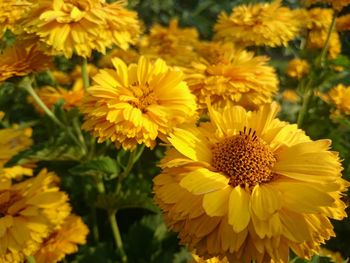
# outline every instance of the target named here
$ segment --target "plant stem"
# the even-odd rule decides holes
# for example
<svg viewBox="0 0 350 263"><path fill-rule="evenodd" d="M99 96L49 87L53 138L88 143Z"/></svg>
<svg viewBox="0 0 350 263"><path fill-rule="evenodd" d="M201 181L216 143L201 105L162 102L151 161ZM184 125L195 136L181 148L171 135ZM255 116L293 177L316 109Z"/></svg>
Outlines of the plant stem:
<svg viewBox="0 0 350 263"><path fill-rule="evenodd" d="M304 118L308 108L308 105L312 95L312 91L313 90L309 89L305 91L303 98L303 103L298 115L297 124L299 128L301 128L303 123Z"/></svg>
<svg viewBox="0 0 350 263"><path fill-rule="evenodd" d="M45 113L46 113L59 127L64 128L66 127L59 121L51 110L46 107L48 106L46 106L33 88L31 84L32 81L28 78L25 78L21 83L21 87L22 87L31 95L34 100Z"/></svg>
<svg viewBox="0 0 350 263"><path fill-rule="evenodd" d="M115 212L110 212L108 213L108 217L112 230L114 238L117 248L121 255L121 259L123 263L127 263L127 256L124 250L124 249L120 233L116 218L116 212L114 211Z"/></svg>
<svg viewBox="0 0 350 263"><path fill-rule="evenodd" d="M328 31L326 40L320 55L317 65L319 67L323 67L325 62L325 60L330 43L331 36L335 28L336 22L336 14L334 14L332 20L331 24Z"/></svg>
<svg viewBox="0 0 350 263"><path fill-rule="evenodd" d="M87 69L87 60L84 56L82 60L81 70L83 82L84 89L86 90L89 86L89 77Z"/></svg>
<svg viewBox="0 0 350 263"><path fill-rule="evenodd" d="M121 181L130 174L131 171L134 165L141 156L144 150L145 146L143 145L141 145L141 147L129 153L129 157L127 165L124 171L119 175L116 187L115 192L116 193L118 194L121 188Z"/></svg>
<svg viewBox="0 0 350 263"><path fill-rule="evenodd" d="M36 261L34 257L32 256L28 256L27 258L27 262L30 263L36 263Z"/></svg>

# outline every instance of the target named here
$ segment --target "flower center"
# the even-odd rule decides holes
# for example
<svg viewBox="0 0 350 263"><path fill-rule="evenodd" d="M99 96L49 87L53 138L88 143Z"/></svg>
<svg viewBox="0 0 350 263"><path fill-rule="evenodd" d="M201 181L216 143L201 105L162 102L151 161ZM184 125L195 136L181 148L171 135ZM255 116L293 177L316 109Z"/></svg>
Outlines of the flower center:
<svg viewBox="0 0 350 263"><path fill-rule="evenodd" d="M148 83L146 82L144 86L140 86L138 83L134 83L131 85L131 89L136 99L130 102L131 105L138 108L143 112L145 112L148 106L153 104L157 104L157 98L153 92L152 88L150 88Z"/></svg>
<svg viewBox="0 0 350 263"><path fill-rule="evenodd" d="M244 131L239 134L229 138L227 138L221 142L217 143L212 149L213 158L212 159L212 166L218 171L223 173L230 178L229 185L234 186L241 185L243 186L248 185L250 187L260 183L265 183L271 181L274 176L272 169L276 161L274 154L266 144L266 143L256 136L255 131L253 133L250 128L248 132L244 127Z"/></svg>

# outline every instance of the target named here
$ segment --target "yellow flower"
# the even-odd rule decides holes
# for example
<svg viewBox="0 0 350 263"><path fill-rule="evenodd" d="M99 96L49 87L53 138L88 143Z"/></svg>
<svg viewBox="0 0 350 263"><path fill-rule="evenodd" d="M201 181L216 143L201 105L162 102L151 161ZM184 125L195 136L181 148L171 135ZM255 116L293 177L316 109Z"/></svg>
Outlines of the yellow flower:
<svg viewBox="0 0 350 263"><path fill-rule="evenodd" d="M15 128L10 128L0 129L0 171L2 167L3 168L6 163L13 157L20 152L28 148L32 143L31 134L32 136L32 129L30 128L20 129L22 128L13 127Z"/></svg>
<svg viewBox="0 0 350 263"><path fill-rule="evenodd" d="M309 73L310 67L307 61L302 59L296 58L289 61L286 71L286 73L289 77L297 79L301 79L301 78Z"/></svg>
<svg viewBox="0 0 350 263"><path fill-rule="evenodd" d="M132 149L138 144L144 143L148 147L154 147L157 136L163 136L169 132L174 126L194 118L196 111L195 97L191 93L183 79L183 73L175 69L169 68L163 60L159 59L153 63L144 57L140 57L138 64L132 64L128 66L121 60L117 58L112 59L115 70L108 69L102 70L94 77L95 85L89 88L87 93L86 99L82 102L81 110L85 115L85 121L83 128L92 132L94 136L99 138L100 143L110 138L117 146L122 145L124 149Z"/></svg>
<svg viewBox="0 0 350 263"><path fill-rule="evenodd" d="M24 76L34 72L45 70L51 66L51 58L43 53L38 47L34 41L17 41L12 47L6 48L0 56L0 82L14 76Z"/></svg>
<svg viewBox="0 0 350 263"><path fill-rule="evenodd" d="M57 87L45 86L41 88L37 89L38 95L43 102L48 108L52 108L59 100L64 100L63 109L67 110L67 111L75 107L78 107L80 104L84 95L84 90L82 85L77 85L71 89L66 89L61 87ZM41 107L39 107L35 101L34 101L31 96L27 98L29 102L32 103L36 110L41 113L44 113Z"/></svg>
<svg viewBox="0 0 350 263"><path fill-rule="evenodd" d="M218 39L233 42L246 46L269 46L273 47L280 46L287 46L289 41L294 39L298 34L302 25L302 21L295 19L295 11L289 9L289 8L281 6L281 0L276 0L271 3L262 3L246 5L242 5L234 7L231 14L221 13L215 26L213 27L216 33L214 38Z"/></svg>
<svg viewBox="0 0 350 263"><path fill-rule="evenodd" d="M165 60L168 64L173 65L181 65L183 66L187 64L196 57L193 46L198 40L198 31L194 28L179 28L177 19L174 19L170 21L169 27L164 27L157 24L152 27L149 35L147 35L141 40L140 45L140 53L151 57L156 58L160 57Z"/></svg>
<svg viewBox="0 0 350 263"><path fill-rule="evenodd" d="M35 259L37 263L55 263L61 261L66 255L78 252L78 245L86 244L86 237L89 231L87 227L84 223L81 218L75 215L69 215L65 220L61 227L52 233L45 240L38 251L35 255Z"/></svg>
<svg viewBox="0 0 350 263"><path fill-rule="evenodd" d="M264 56L255 56L250 52L235 49L229 44L221 45L220 51L216 48L217 44L213 43L213 48L208 52L200 53L208 55L200 60L195 61L185 70L186 76L186 80L190 88L197 98L198 102L200 108L205 109L207 99L209 96L213 104L221 104L229 101L242 106L250 108L254 108L264 103L270 102L273 94L277 91L278 81L276 74L273 68L267 64L269 59Z"/></svg>
<svg viewBox="0 0 350 263"><path fill-rule="evenodd" d="M282 99L289 102L294 103L298 102L300 99L299 95L293 90L289 89L282 91Z"/></svg>
<svg viewBox="0 0 350 263"><path fill-rule="evenodd" d="M27 33L38 35L41 41L51 47L54 54L63 54L68 58L72 57L73 52L84 57L90 57L92 50L97 50L104 53L106 48L111 46L113 43L123 48L127 48L129 44L134 42L138 36L140 30L135 12L129 11L123 8L125 1L118 1L112 4L107 4L102 0L55 0L51 1L47 0L41 0L34 4L30 13L24 20L22 26Z"/></svg>
<svg viewBox="0 0 350 263"><path fill-rule="evenodd" d="M337 31L341 32L342 31L349 31L350 29L350 14L346 14L346 15L341 16L336 19L336 27Z"/></svg>
<svg viewBox="0 0 350 263"><path fill-rule="evenodd" d="M29 9L31 3L25 0L15 0L17 1L9 0L1 0L0 3L0 37L2 37L3 33L8 29L12 30L13 31L15 27L18 22Z"/></svg>
<svg viewBox="0 0 350 263"><path fill-rule="evenodd" d="M1 215L0 222L0 262L7 263L16 263L23 262L26 256L32 255L38 250L42 241L56 228L60 225L70 212L67 195L59 190L55 182L57 180L55 174L42 170L37 176L15 184L0 188L0 211Z"/></svg>
<svg viewBox="0 0 350 263"><path fill-rule="evenodd" d="M346 115L350 115L350 86L348 87L344 86L343 84L339 84L331 89L328 93L326 97L326 101L336 106L337 110L339 113L343 113Z"/></svg>
<svg viewBox="0 0 350 263"><path fill-rule="evenodd" d="M289 248L301 258L309 258L319 249L319 245L334 235L333 228L329 218L340 220L346 217L345 204L341 201L342 193L350 184L341 178L342 167L337 153L329 150L331 142L327 140L312 141L304 132L293 125L275 118L278 111L277 104L265 105L257 111L248 112L242 107L229 105L217 111L209 107L211 121L195 126L190 126L175 129L168 139L173 148L169 149L161 163L162 173L154 178L154 187L155 199L163 211L168 225L172 230L179 233L179 239L198 255L207 259L217 255L220 259L226 256L229 262L249 263L253 260L258 263L265 262L288 262Z"/></svg>
<svg viewBox="0 0 350 263"><path fill-rule="evenodd" d="M126 64L137 63L138 60L140 55L139 55L137 51L133 49L123 50L119 48L115 48L109 53L105 55L99 60L98 64L100 68L113 68L113 66L112 59L116 57L119 58L125 62Z"/></svg>
<svg viewBox="0 0 350 263"><path fill-rule="evenodd" d="M321 49L324 47L333 16L333 9L318 8L314 8L309 10L305 18L306 22L306 26L309 31L308 35L307 44L307 48L312 49ZM334 31L331 35L329 44L328 51L329 58L333 59L337 57L341 52L341 43L338 32Z"/></svg>

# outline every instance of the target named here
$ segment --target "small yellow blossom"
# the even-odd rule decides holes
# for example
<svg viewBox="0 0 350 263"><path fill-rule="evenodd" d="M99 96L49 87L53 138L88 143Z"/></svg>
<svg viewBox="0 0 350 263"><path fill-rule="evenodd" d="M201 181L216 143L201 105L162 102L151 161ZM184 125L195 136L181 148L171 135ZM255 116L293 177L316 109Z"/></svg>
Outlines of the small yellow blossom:
<svg viewBox="0 0 350 263"><path fill-rule="evenodd" d="M346 115L350 115L350 86L348 87L344 86L343 84L339 84L331 89L328 93L326 97L325 96L326 101L336 106L337 110L338 113L342 113Z"/></svg>
<svg viewBox="0 0 350 263"><path fill-rule="evenodd" d="M310 67L307 61L302 59L296 58L289 61L286 71L286 73L289 77L297 79L301 79L301 78L309 73Z"/></svg>
<svg viewBox="0 0 350 263"><path fill-rule="evenodd" d="M0 56L0 82L4 81L9 78L15 76L24 76L29 74L33 72L38 72L46 69L51 66L51 58L43 53L39 48L35 42L32 40L30 41L16 41L14 45L10 47L5 49L3 53Z"/></svg>
<svg viewBox="0 0 350 263"><path fill-rule="evenodd" d="M53 232L46 238L38 251L35 255L35 259L37 263L55 263L61 261L66 255L74 253L78 251L78 245L86 244L86 237L89 231L87 227L84 223L81 218L75 215L69 215L65 220L61 227Z"/></svg>
<svg viewBox="0 0 350 263"><path fill-rule="evenodd" d="M1 0L0 3L0 37L2 37L3 33L8 29L13 31L16 26L18 22L30 8L31 3L25 0L17 0L15 1L11 0Z"/></svg>
<svg viewBox="0 0 350 263"><path fill-rule="evenodd" d="M350 29L350 14L346 14L346 15L341 16L336 19L336 28L338 32L345 31L349 31Z"/></svg>
<svg viewBox="0 0 350 263"><path fill-rule="evenodd" d="M239 45L248 46L269 46L273 47L280 46L287 46L289 41L293 40L299 33L302 27L302 21L296 18L297 13L287 7L281 6L281 0L276 0L271 3L261 3L245 5L241 5L233 8L231 14L221 13L215 26L214 25L215 35L215 39L219 40L223 40L236 43Z"/></svg>
<svg viewBox="0 0 350 263"><path fill-rule="evenodd" d="M289 102L294 103L298 102L300 100L300 96L297 94L295 90L287 89L282 92L282 99Z"/></svg>

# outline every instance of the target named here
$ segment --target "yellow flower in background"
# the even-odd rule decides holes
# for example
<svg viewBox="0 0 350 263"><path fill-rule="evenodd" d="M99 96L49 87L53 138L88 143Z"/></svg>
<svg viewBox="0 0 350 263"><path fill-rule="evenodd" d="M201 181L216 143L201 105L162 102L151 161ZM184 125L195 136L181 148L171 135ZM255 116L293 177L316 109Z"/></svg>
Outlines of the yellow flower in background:
<svg viewBox="0 0 350 263"><path fill-rule="evenodd" d="M324 47L333 16L333 10L324 8L314 8L309 10L308 10L307 14L305 18L306 27L309 31L307 41L307 49L321 49ZM339 35L337 31L334 31L331 35L328 50L328 55L330 59L335 59L341 52L341 43Z"/></svg>
<svg viewBox="0 0 350 263"><path fill-rule="evenodd" d="M350 14L346 14L346 15L341 16L336 19L336 29L338 32L345 31L349 31L350 29Z"/></svg>
<svg viewBox="0 0 350 263"><path fill-rule="evenodd" d="M307 61L303 59L296 58L291 60L290 60L287 66L286 73L289 77L297 79L301 79L301 78L309 73L310 67Z"/></svg>
<svg viewBox="0 0 350 263"><path fill-rule="evenodd" d="M86 57L90 57L92 50L96 50L100 52L104 53L106 48L114 44L118 45L122 48L127 48L129 44L135 41L140 31L136 13L122 8L126 1L118 1L112 4L107 4L102 0L55 0L51 1L47 0L38 0L33 6L29 14L23 21L22 26L26 33L38 35L41 41L51 47L54 54L64 54L68 59L75 53L80 56Z"/></svg>
<svg viewBox="0 0 350 263"><path fill-rule="evenodd" d="M99 60L98 65L101 68L113 68L112 58L119 58L125 62L126 64L137 63L138 60L140 56L137 51L133 49L123 50L119 48L115 48L110 52L105 55Z"/></svg>
<svg viewBox="0 0 350 263"><path fill-rule="evenodd" d="M296 19L296 13L287 7L281 6L281 0L276 0L271 3L261 3L245 5L241 5L233 8L231 14L221 13L218 18L218 20L214 27L215 33L215 39L219 40L223 40L236 43L245 46L269 46L273 47L280 46L287 46L289 41L293 40L298 35L302 25L302 21Z"/></svg>
<svg viewBox="0 0 350 263"><path fill-rule="evenodd" d="M55 263L61 261L66 255L74 253L78 251L78 245L82 245L86 243L86 238L89 231L88 228L80 217L75 215L69 215L65 220L61 227L52 233L50 235L43 243L40 248L34 256L37 263Z"/></svg>
<svg viewBox="0 0 350 263"><path fill-rule="evenodd" d="M70 212L70 208L67 195L59 190L56 184L57 178L55 174L44 169L36 176L19 183L15 183L5 188L0 188L0 211L1 215L0 222L0 262L9 263L15 263L24 262L25 257L34 254L40 247L42 241L55 229L61 225Z"/></svg>
<svg viewBox="0 0 350 263"><path fill-rule="evenodd" d="M186 76L186 80L191 90L196 96L200 108L205 109L208 96L214 104L221 104L230 101L236 104L249 108L255 108L260 105L271 101L271 97L276 93L278 84L278 79L274 69L268 65L269 58L265 56L254 56L253 52L249 52L242 50L237 50L230 44L221 45L220 51L216 48L218 44L213 44L214 47L210 53L210 47L204 53L202 50L202 55L208 55L202 59L192 62L190 66L185 69Z"/></svg>
<svg viewBox="0 0 350 263"><path fill-rule="evenodd" d="M294 103L298 102L300 100L300 96L296 93L296 91L291 89L287 89L282 92L282 99L289 102Z"/></svg>
<svg viewBox="0 0 350 263"><path fill-rule="evenodd" d="M186 65L192 61L193 59L197 57L194 51L194 46L198 40L199 34L195 28L180 28L178 24L178 20L174 19L170 21L170 22L168 27L164 27L158 24L154 25L150 30L150 34L143 37L139 45L140 52L142 55L146 55L153 58L161 58L165 60L168 64L177 66L182 65L182 66Z"/></svg>
<svg viewBox="0 0 350 263"><path fill-rule="evenodd" d="M38 72L47 69L51 66L51 58L43 53L39 48L36 43L32 39L31 41L27 40L28 41L16 41L14 45L10 47L5 49L3 53L0 56L0 82L4 81L9 78L15 76L24 76L34 72Z"/></svg>
<svg viewBox="0 0 350 263"><path fill-rule="evenodd" d="M347 87L342 84L339 84L331 89L327 94L325 98L327 102L336 106L337 110L338 113L342 113L346 115L350 115L350 86Z"/></svg>
<svg viewBox="0 0 350 263"><path fill-rule="evenodd" d="M78 107L80 104L84 95L84 89L82 83L79 85L75 85L72 89L68 89L60 87L56 87L46 86L37 89L37 93L40 98L45 105L50 109L60 100L64 100L63 109L67 110L67 111L75 107ZM27 99L35 108L39 113L44 113L41 107L39 107L35 101L34 101L31 96Z"/></svg>
<svg viewBox="0 0 350 263"><path fill-rule="evenodd" d="M82 127L86 130L90 131L100 142L110 139L115 143L118 148L121 145L124 149L133 149L138 144L144 143L147 147L154 147L158 136L164 137L174 126L194 119L196 115L196 107L195 98L191 93L187 85L183 80L183 74L181 71L168 67L164 61L160 59L153 62L144 57L140 57L138 64L132 64L128 66L121 60L117 58L111 59L115 69L109 69L101 70L94 78L94 85L87 90L87 95L81 106L81 110L85 115L85 122Z"/></svg>
<svg viewBox="0 0 350 263"><path fill-rule="evenodd" d="M0 169L3 168L6 163L13 157L20 152L28 148L32 145L32 141L31 137L32 133L32 128L26 128L22 129L22 128L15 127L13 128L8 128L0 129Z"/></svg>
<svg viewBox="0 0 350 263"><path fill-rule="evenodd" d="M342 167L337 153L330 150L330 140L313 141L294 125L277 120L278 105L274 104L261 107L258 111L248 112L244 108L228 104L225 108L217 110L209 108L210 122L203 123L198 126L189 126L175 129L168 139L173 148L169 149L161 162L162 173L154 178L154 186L155 200L164 212L165 220L170 228L179 234L179 239L198 255L206 259L216 256L221 259L226 256L229 262L288 262L289 249L302 258L309 258L319 250L319 246L334 235L330 218L340 220L346 217L345 204L340 200L349 183L341 178Z"/></svg>
<svg viewBox="0 0 350 263"><path fill-rule="evenodd" d="M0 37L2 37L3 33L8 29L13 31L16 26L18 22L24 15L28 11L31 4L31 3L25 0L15 0L17 1L9 0L1 0L0 3Z"/></svg>

